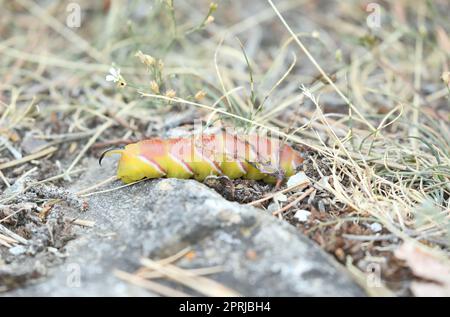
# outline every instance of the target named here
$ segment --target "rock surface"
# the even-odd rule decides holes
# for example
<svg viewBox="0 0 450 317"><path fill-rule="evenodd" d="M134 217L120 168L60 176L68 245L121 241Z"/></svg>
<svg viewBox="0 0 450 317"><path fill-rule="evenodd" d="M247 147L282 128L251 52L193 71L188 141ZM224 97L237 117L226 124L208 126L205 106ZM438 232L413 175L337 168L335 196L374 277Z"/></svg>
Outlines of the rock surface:
<svg viewBox="0 0 450 317"><path fill-rule="evenodd" d="M288 224L271 216L262 210L228 201L202 184L193 180L163 179L143 182L117 190L90 196L88 200L90 207L85 214L73 213L76 217L96 221L93 228L76 227L77 238L66 245L67 255L64 263L48 271L48 277L37 283L12 291L8 295L46 296L151 296L155 294L117 279L112 271L117 269L133 273L139 266L139 258L144 257L159 259L172 255L189 246L195 253L195 257L179 261L177 265L184 268L198 268L219 265L225 270L209 277L246 296L364 296L364 292L357 286L335 260ZM93 168L77 185L78 188L88 187L107 177L114 170L110 168ZM118 187L121 183L117 182L109 187Z"/></svg>

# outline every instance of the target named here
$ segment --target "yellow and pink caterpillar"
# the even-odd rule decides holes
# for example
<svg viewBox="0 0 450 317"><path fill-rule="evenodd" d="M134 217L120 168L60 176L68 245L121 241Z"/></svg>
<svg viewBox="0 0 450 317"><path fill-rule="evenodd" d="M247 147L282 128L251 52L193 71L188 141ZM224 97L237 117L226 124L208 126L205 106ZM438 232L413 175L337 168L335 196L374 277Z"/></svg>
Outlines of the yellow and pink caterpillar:
<svg viewBox="0 0 450 317"><path fill-rule="evenodd" d="M201 181L211 175L226 176L231 179L242 178L256 180L262 180L267 183L280 183L288 177L294 174L304 159L300 154L287 144L283 144L280 140L256 134L239 137L225 132L208 135L194 135L188 138L154 139L143 140L136 143L126 145L123 149L116 149L108 150L101 155L99 162L108 154L120 154L121 156L118 166L117 177L127 184L145 178L158 178L162 177L186 179L191 178Z"/></svg>

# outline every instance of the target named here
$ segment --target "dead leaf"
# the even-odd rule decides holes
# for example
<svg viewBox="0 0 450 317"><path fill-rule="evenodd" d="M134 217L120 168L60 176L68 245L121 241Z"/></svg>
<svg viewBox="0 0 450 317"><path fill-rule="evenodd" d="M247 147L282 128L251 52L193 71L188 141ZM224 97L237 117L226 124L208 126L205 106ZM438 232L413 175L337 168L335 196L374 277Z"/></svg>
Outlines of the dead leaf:
<svg viewBox="0 0 450 317"><path fill-rule="evenodd" d="M415 296L419 296L446 297L450 296L450 266L448 262L432 253L427 251L420 247L410 242L405 242L400 248L396 250L395 255L399 259L404 260L416 276L431 281L431 282L414 281L411 285L411 290Z"/></svg>

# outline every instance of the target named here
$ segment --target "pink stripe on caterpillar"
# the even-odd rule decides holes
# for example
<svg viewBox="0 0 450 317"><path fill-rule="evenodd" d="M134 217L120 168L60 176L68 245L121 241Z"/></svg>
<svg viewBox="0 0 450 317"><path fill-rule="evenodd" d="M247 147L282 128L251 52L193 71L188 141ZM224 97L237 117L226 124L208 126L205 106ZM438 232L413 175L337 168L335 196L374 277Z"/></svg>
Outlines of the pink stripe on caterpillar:
<svg viewBox="0 0 450 317"><path fill-rule="evenodd" d="M196 154L197 154L213 168L219 175L223 175L223 172L216 162L215 162L205 155L200 151L199 151L197 147L195 148Z"/></svg>
<svg viewBox="0 0 450 317"><path fill-rule="evenodd" d="M247 174L248 171L246 167L243 163L244 162L238 161L237 160L237 164L241 172L244 172L242 173Z"/></svg>
<svg viewBox="0 0 450 317"><path fill-rule="evenodd" d="M141 161L150 166L159 172L163 175L165 175L167 174L165 170L156 162L154 160L150 160L143 156L144 155L139 155L138 157Z"/></svg>
<svg viewBox="0 0 450 317"><path fill-rule="evenodd" d="M188 173L191 175L194 175L194 173L191 167L186 162L182 160L177 158L176 156L171 153L169 153L169 157L178 164Z"/></svg>

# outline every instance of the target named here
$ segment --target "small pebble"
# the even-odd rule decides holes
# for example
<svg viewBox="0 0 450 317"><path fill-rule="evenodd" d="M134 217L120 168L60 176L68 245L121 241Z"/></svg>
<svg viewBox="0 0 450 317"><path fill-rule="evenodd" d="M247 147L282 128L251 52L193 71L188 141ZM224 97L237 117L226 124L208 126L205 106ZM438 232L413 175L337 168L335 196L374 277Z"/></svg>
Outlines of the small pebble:
<svg viewBox="0 0 450 317"><path fill-rule="evenodd" d="M382 229L382 225L378 223L374 222L375 223L370 224L370 226L369 226L372 231L376 233L381 231Z"/></svg>
<svg viewBox="0 0 450 317"><path fill-rule="evenodd" d="M287 200L287 196L281 193L277 193L279 194L276 194L273 198L274 201L281 202L286 202Z"/></svg>
<svg viewBox="0 0 450 317"><path fill-rule="evenodd" d="M16 246L9 248L9 253L11 253L13 255L17 256L25 253L26 252L26 248L20 245L19 245L17 246Z"/></svg>
<svg viewBox="0 0 450 317"><path fill-rule="evenodd" d="M267 210L271 213L276 211L280 209L280 204L276 201L275 201L271 203L270 204L267 208Z"/></svg>
<svg viewBox="0 0 450 317"><path fill-rule="evenodd" d="M287 182L287 187L291 187L309 180L309 179L304 172L299 172L289 178Z"/></svg>
<svg viewBox="0 0 450 317"><path fill-rule="evenodd" d="M297 221L302 222L306 222L311 213L309 211L305 210L299 210L295 213L294 217Z"/></svg>

